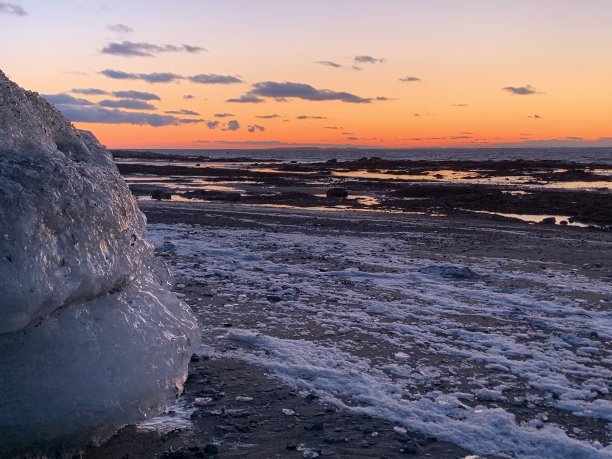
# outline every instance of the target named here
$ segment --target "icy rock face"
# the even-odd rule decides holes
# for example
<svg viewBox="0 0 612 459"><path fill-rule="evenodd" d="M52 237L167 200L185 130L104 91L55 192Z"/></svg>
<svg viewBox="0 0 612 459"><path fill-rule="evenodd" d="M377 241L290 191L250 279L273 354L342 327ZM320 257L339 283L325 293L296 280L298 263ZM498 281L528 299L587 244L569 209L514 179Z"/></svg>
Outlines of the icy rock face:
<svg viewBox="0 0 612 459"><path fill-rule="evenodd" d="M0 73L0 318L0 333L19 330L34 320L60 307L84 301L131 283L144 262L150 255L150 247L143 238L145 221L127 187L112 162L110 155L91 134L79 132L54 108L35 94L23 91Z"/></svg>
<svg viewBox="0 0 612 459"><path fill-rule="evenodd" d="M63 445L78 447L91 440L100 440L122 425L160 413L182 388L189 360L199 342L199 332L196 320L188 308L169 292L166 269L153 257L152 248L144 239L145 219L113 163L110 155L91 134L77 130L55 109L36 94L21 89L0 72L0 456L26 450L40 451L60 438Z"/></svg>

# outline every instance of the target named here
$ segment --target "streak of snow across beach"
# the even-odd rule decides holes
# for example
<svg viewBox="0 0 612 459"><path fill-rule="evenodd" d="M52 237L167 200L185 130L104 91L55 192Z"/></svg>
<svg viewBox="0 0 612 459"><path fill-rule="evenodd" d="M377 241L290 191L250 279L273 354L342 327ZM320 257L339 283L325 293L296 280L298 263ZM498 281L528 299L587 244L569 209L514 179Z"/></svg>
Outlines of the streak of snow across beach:
<svg viewBox="0 0 612 459"><path fill-rule="evenodd" d="M402 427L445 439L478 453L523 457L612 457L612 420L611 384L612 286L604 278L586 277L555 262L545 266L498 255L487 257L423 255L429 241L452 236L423 232L385 234L305 231L272 225L265 229L207 228L201 226L153 224L148 227L148 237L172 265L173 273L180 282L204 284L215 293L215 301L196 300L193 306L204 325L202 354L237 358L262 366L291 386L316 393L319 397L344 409L388 419ZM213 324L212 316L234 324L229 330Z"/></svg>

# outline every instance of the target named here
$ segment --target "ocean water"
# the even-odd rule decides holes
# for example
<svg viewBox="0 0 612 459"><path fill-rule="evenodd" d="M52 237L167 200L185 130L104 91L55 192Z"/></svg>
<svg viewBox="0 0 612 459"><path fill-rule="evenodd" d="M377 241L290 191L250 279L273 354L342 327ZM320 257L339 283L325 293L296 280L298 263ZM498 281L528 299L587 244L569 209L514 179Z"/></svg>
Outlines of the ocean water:
<svg viewBox="0 0 612 459"><path fill-rule="evenodd" d="M290 149L254 149L226 150L186 149L177 150L169 149L147 150L160 153L194 155L216 159L243 157L258 159L273 159L285 161L316 162L332 159L343 160L351 160L373 156L391 160L430 160L434 161L455 160L485 161L518 160L544 160L567 161L582 163L595 163L612 165L612 148L474 148L414 149L372 149L320 148L292 148Z"/></svg>

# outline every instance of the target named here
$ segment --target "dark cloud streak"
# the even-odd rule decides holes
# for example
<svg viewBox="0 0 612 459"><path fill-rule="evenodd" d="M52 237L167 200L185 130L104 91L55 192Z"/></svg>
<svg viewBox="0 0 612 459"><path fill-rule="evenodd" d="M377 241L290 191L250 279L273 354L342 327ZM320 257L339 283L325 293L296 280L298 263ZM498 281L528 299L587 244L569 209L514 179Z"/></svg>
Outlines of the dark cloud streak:
<svg viewBox="0 0 612 459"><path fill-rule="evenodd" d="M128 57L153 57L157 54L175 52L173 53L183 52L192 54L206 51L205 49L197 46L187 45L182 45L178 46L174 45L159 45L143 42L138 42L124 41L122 42L112 42L108 44L102 49L101 53L106 54Z"/></svg>
<svg viewBox="0 0 612 459"><path fill-rule="evenodd" d="M99 102L100 106L108 108L121 108L133 110L154 110L157 108L155 106L145 101L141 100L127 99L111 100L107 99Z"/></svg>
<svg viewBox="0 0 612 459"><path fill-rule="evenodd" d="M301 83L285 82L281 83L277 82L268 81L254 84L251 90L246 96L249 97L262 97L278 99L287 99L294 98L311 101L340 101L346 103L353 103L358 104L371 103L372 99L360 97L347 92L324 89L317 89L310 85Z"/></svg>
<svg viewBox="0 0 612 459"><path fill-rule="evenodd" d="M224 85L231 84L244 83L241 79L235 76L229 75L207 74L200 74L187 78L192 82L200 84L219 84Z"/></svg>
<svg viewBox="0 0 612 459"><path fill-rule="evenodd" d="M503 90L510 93L514 95L529 95L540 94L535 88L530 85L525 85L527 86L516 87L512 86L508 86L501 89Z"/></svg>
<svg viewBox="0 0 612 459"><path fill-rule="evenodd" d="M1 13L23 17L28 15L28 14L21 6L14 4L2 2L0 2L0 13Z"/></svg>

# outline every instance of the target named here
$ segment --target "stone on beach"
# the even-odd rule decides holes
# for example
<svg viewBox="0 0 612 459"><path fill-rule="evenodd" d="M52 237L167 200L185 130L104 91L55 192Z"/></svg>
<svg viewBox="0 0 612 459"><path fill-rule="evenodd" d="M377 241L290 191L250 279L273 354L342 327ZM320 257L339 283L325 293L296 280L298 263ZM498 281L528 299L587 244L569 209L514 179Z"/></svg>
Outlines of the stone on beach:
<svg viewBox="0 0 612 459"><path fill-rule="evenodd" d="M24 91L0 72L0 369L0 456L25 451L41 452L61 438L62 444L77 448L92 440L102 440L119 426L161 413L179 391L186 377L187 364L199 341L197 322L187 306L170 293L167 270L153 256L153 248L144 238L146 220L113 163L111 155L90 133L76 130L56 109L35 93Z"/></svg>

